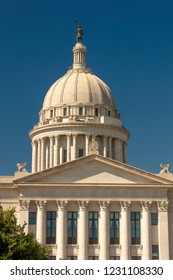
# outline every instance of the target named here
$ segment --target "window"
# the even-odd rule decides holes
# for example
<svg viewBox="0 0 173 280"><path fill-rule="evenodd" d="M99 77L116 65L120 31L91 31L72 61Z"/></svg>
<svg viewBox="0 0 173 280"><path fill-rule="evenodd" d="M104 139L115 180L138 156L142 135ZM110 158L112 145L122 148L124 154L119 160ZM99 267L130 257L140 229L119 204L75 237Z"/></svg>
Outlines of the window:
<svg viewBox="0 0 173 280"><path fill-rule="evenodd" d="M63 151L63 162L67 162L67 150L65 148Z"/></svg>
<svg viewBox="0 0 173 280"><path fill-rule="evenodd" d="M68 244L77 244L77 212L75 211L68 211Z"/></svg>
<svg viewBox="0 0 173 280"><path fill-rule="evenodd" d="M67 108L63 108L63 116L67 116Z"/></svg>
<svg viewBox="0 0 173 280"><path fill-rule="evenodd" d="M157 245L152 245L152 259L154 260L155 259L159 259L159 246Z"/></svg>
<svg viewBox="0 0 173 280"><path fill-rule="evenodd" d="M79 107L79 115L83 115L83 107Z"/></svg>
<svg viewBox="0 0 173 280"><path fill-rule="evenodd" d="M151 225L154 226L158 225L158 213L151 213Z"/></svg>
<svg viewBox="0 0 173 280"><path fill-rule="evenodd" d="M110 110L108 110L108 111L108 115L110 118L111 114Z"/></svg>
<svg viewBox="0 0 173 280"><path fill-rule="evenodd" d="M53 118L53 110L50 110L50 118Z"/></svg>
<svg viewBox="0 0 173 280"><path fill-rule="evenodd" d="M47 213L46 230L46 243L49 244L55 244L56 242L56 212L54 211L48 211Z"/></svg>
<svg viewBox="0 0 173 280"><path fill-rule="evenodd" d="M110 212L110 244L119 244L119 212Z"/></svg>
<svg viewBox="0 0 173 280"><path fill-rule="evenodd" d="M120 256L110 256L110 260L120 260Z"/></svg>
<svg viewBox="0 0 173 280"><path fill-rule="evenodd" d="M35 225L36 223L36 212L29 212L29 224L31 225Z"/></svg>
<svg viewBox="0 0 173 280"><path fill-rule="evenodd" d="M98 212L89 212L89 244L98 244Z"/></svg>
<svg viewBox="0 0 173 280"><path fill-rule="evenodd" d="M69 256L68 255L67 260L77 260L77 256Z"/></svg>
<svg viewBox="0 0 173 280"><path fill-rule="evenodd" d="M95 108L95 116L98 116L98 108Z"/></svg>
<svg viewBox="0 0 173 280"><path fill-rule="evenodd" d="M97 256L89 256L89 260L99 260L99 257Z"/></svg>
<svg viewBox="0 0 173 280"><path fill-rule="evenodd" d="M140 244L140 212L131 212L131 243L134 244Z"/></svg>
<svg viewBox="0 0 173 280"><path fill-rule="evenodd" d="M56 256L49 256L49 260L56 260Z"/></svg>
<svg viewBox="0 0 173 280"><path fill-rule="evenodd" d="M132 255L131 260L141 260L141 256L133 256Z"/></svg>
<svg viewBox="0 0 173 280"><path fill-rule="evenodd" d="M84 155L84 150L83 149L79 149L79 157L83 157Z"/></svg>

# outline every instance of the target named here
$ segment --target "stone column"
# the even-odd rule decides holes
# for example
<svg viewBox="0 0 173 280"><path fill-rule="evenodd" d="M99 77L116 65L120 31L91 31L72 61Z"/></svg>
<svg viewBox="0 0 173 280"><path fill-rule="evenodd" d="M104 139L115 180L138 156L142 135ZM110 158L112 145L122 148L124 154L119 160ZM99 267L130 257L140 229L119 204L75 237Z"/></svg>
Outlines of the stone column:
<svg viewBox="0 0 173 280"><path fill-rule="evenodd" d="M38 151L37 158L37 171L40 171L41 167L41 142L39 138L38 142L38 146L37 153Z"/></svg>
<svg viewBox="0 0 173 280"><path fill-rule="evenodd" d="M100 211L99 228L99 237L100 251L100 255L99 259L102 260L108 260L109 258L109 222L109 213L108 209L110 202L108 201L100 201L99 203L100 207Z"/></svg>
<svg viewBox="0 0 173 280"><path fill-rule="evenodd" d="M44 139L43 137L41 140L41 171L44 170L45 166L45 147L44 142L45 144Z"/></svg>
<svg viewBox="0 0 173 280"><path fill-rule="evenodd" d="M46 243L46 222L45 211L46 201L36 201L37 209L37 217L36 234L36 238L39 243L44 244Z"/></svg>
<svg viewBox="0 0 173 280"><path fill-rule="evenodd" d="M71 135L67 135L67 162L71 161L70 160L71 150L70 139L71 141Z"/></svg>
<svg viewBox="0 0 173 280"><path fill-rule="evenodd" d="M22 225L26 223L26 225L24 229L24 231L27 235L28 231L29 227L28 228L29 222L29 211L30 201L28 200L22 200L18 201L20 202L20 225Z"/></svg>
<svg viewBox="0 0 173 280"><path fill-rule="evenodd" d="M169 202L167 201L159 201L158 203L157 201L158 211L159 212L158 219L159 223L158 225L158 229L159 247L159 259L162 260L169 260L169 234L168 217L168 208Z"/></svg>
<svg viewBox="0 0 173 280"><path fill-rule="evenodd" d="M126 163L127 163L127 144L125 141L123 144L123 162Z"/></svg>
<svg viewBox="0 0 173 280"><path fill-rule="evenodd" d="M58 165L58 161L59 153L58 154L59 148L59 136L55 136L55 140L54 155L54 166L57 166Z"/></svg>
<svg viewBox="0 0 173 280"><path fill-rule="evenodd" d="M121 209L121 220L120 233L120 237L121 249L121 260L129 260L130 258L130 241L129 243L130 237L130 224L129 213L129 209L131 202L127 201L122 201L121 203L120 201Z"/></svg>
<svg viewBox="0 0 173 280"><path fill-rule="evenodd" d="M37 172L37 144L35 140L33 143L32 141L32 173Z"/></svg>
<svg viewBox="0 0 173 280"><path fill-rule="evenodd" d="M57 222L58 220L57 229L58 233L57 234L57 254L57 260L61 259L65 259L66 257L66 251L67 235L65 230L65 226L67 222L67 216L66 211L67 201L56 201L58 209L58 217Z"/></svg>
<svg viewBox="0 0 173 280"><path fill-rule="evenodd" d="M81 260L87 260L88 258L88 220L87 209L89 202L87 201L78 201L79 207L79 213L78 230L78 240L79 248L78 259Z"/></svg>
<svg viewBox="0 0 173 280"><path fill-rule="evenodd" d="M142 260L151 260L151 229L150 225L151 225L150 211L150 207L152 203L153 202L147 201L143 201L141 202L142 208L142 234L141 236L143 249Z"/></svg>
<svg viewBox="0 0 173 280"><path fill-rule="evenodd" d="M121 148L120 139L116 138L115 139L115 159L119 161L121 161Z"/></svg>
<svg viewBox="0 0 173 280"><path fill-rule="evenodd" d="M87 156L89 153L89 139L90 135L85 135L85 155Z"/></svg>
<svg viewBox="0 0 173 280"><path fill-rule="evenodd" d="M109 158L112 158L112 137L109 137Z"/></svg>
<svg viewBox="0 0 173 280"><path fill-rule="evenodd" d="M104 136L103 139L103 156L106 157L107 157L107 136Z"/></svg>
<svg viewBox="0 0 173 280"><path fill-rule="evenodd" d="M63 160L63 149L64 148L60 147L60 164L62 164Z"/></svg>
<svg viewBox="0 0 173 280"><path fill-rule="evenodd" d="M73 146L72 159L75 160L77 156L77 134L73 134Z"/></svg>
<svg viewBox="0 0 173 280"><path fill-rule="evenodd" d="M50 151L49 152L50 156L49 160L50 158L49 167L53 167L53 142L54 138L52 135L50 138Z"/></svg>

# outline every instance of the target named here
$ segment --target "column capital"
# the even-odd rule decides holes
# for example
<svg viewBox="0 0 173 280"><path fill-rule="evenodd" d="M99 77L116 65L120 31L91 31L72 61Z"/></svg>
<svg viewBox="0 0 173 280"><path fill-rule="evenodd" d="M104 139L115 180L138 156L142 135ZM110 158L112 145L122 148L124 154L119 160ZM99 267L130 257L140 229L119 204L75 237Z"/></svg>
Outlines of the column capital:
<svg viewBox="0 0 173 280"><path fill-rule="evenodd" d="M42 210L43 210L46 205L47 201L36 201L37 209Z"/></svg>
<svg viewBox="0 0 173 280"><path fill-rule="evenodd" d="M89 201L78 201L79 209L80 210L86 210L87 206L88 208Z"/></svg>
<svg viewBox="0 0 173 280"><path fill-rule="evenodd" d="M58 208L58 210L64 211L67 205L68 201L58 201L57 199L56 203Z"/></svg>
<svg viewBox="0 0 173 280"><path fill-rule="evenodd" d="M110 202L111 201L99 201L100 210L102 211L106 211L108 209Z"/></svg>
<svg viewBox="0 0 173 280"><path fill-rule="evenodd" d="M169 201L158 201L157 203L158 209L160 212L164 212L168 211Z"/></svg>
<svg viewBox="0 0 173 280"><path fill-rule="evenodd" d="M144 211L148 212L152 203L151 201L141 201L142 211Z"/></svg>
<svg viewBox="0 0 173 280"><path fill-rule="evenodd" d="M128 211L131 204L131 201L120 201L121 211Z"/></svg>
<svg viewBox="0 0 173 280"><path fill-rule="evenodd" d="M52 136L49 136L50 141L53 141L54 137L54 135L50 135Z"/></svg>
<svg viewBox="0 0 173 280"><path fill-rule="evenodd" d="M20 203L20 210L28 211L29 209L30 204L30 200L21 200L19 201Z"/></svg>

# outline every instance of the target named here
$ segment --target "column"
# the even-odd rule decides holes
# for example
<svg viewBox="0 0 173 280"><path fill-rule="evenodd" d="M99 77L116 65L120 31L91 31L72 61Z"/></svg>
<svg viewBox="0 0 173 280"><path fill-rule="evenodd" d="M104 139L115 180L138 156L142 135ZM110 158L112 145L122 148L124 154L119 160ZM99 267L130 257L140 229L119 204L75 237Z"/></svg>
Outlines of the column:
<svg viewBox="0 0 173 280"><path fill-rule="evenodd" d="M169 202L167 201L159 201L158 203L157 201L158 211L158 222L159 220L158 229L159 249L159 259L162 260L169 260L169 235L168 218L168 206Z"/></svg>
<svg viewBox="0 0 173 280"><path fill-rule="evenodd" d="M76 159L77 151L77 134L73 134L73 146L72 159L75 160Z"/></svg>
<svg viewBox="0 0 173 280"><path fill-rule="evenodd" d="M58 154L59 150L59 136L55 136L55 140L54 155L54 166L57 166L58 164L59 152Z"/></svg>
<svg viewBox="0 0 173 280"><path fill-rule="evenodd" d="M37 158L37 171L40 171L41 165L41 142L39 138L38 142L38 146L37 153L38 151Z"/></svg>
<svg viewBox="0 0 173 280"><path fill-rule="evenodd" d="M44 138L42 138L41 141L41 170L44 170L45 166L45 145Z"/></svg>
<svg viewBox="0 0 173 280"><path fill-rule="evenodd" d="M112 158L112 137L109 137L109 158Z"/></svg>
<svg viewBox="0 0 173 280"><path fill-rule="evenodd" d="M62 164L63 160L63 149L64 148L60 147L60 164Z"/></svg>
<svg viewBox="0 0 173 280"><path fill-rule="evenodd" d="M65 226L67 223L67 218L66 211L67 201L56 201L58 209L58 217L57 222L58 220L57 229L57 241L56 241L58 246L57 247L57 260L61 259L65 259L66 257L66 246L67 234L65 230Z"/></svg>
<svg viewBox="0 0 173 280"><path fill-rule="evenodd" d="M109 258L109 213L108 209L110 202L108 201L100 201L99 203L100 207L100 211L99 228L99 235L100 253L100 260L108 260Z"/></svg>
<svg viewBox="0 0 173 280"><path fill-rule="evenodd" d="M20 224L22 227L25 223L26 224L24 230L24 231L27 235L28 231L29 217L29 209L30 201L28 200L23 200L19 201L20 203Z"/></svg>
<svg viewBox="0 0 173 280"><path fill-rule="evenodd" d="M129 260L130 258L130 241L129 243L131 233L130 232L130 226L129 213L129 209L131 202L127 201L122 201L121 203L120 201L121 209L121 220L120 233L120 237L121 249L121 260Z"/></svg>
<svg viewBox="0 0 173 280"><path fill-rule="evenodd" d="M52 135L50 138L50 148L49 152L50 156L49 161L50 159L49 166L49 167L53 167L53 142L54 138Z"/></svg>
<svg viewBox="0 0 173 280"><path fill-rule="evenodd" d="M70 160L70 158L71 150L70 152L71 144L70 146L71 135L67 135L67 162L71 161Z"/></svg>
<svg viewBox="0 0 173 280"><path fill-rule="evenodd" d="M46 222L45 211L46 201L36 201L37 209L37 217L36 234L36 238L39 243L44 244L46 243Z"/></svg>
<svg viewBox="0 0 173 280"><path fill-rule="evenodd" d="M127 143L125 142L123 142L123 162L126 163L127 163Z"/></svg>
<svg viewBox="0 0 173 280"><path fill-rule="evenodd" d="M141 238L143 249L142 260L151 260L151 231L150 224L151 226L150 210L149 212L152 202L148 201L143 201L141 202L142 208L142 231Z"/></svg>
<svg viewBox="0 0 173 280"><path fill-rule="evenodd" d="M37 144L35 140L33 143L32 141L32 173L37 172Z"/></svg>
<svg viewBox="0 0 173 280"><path fill-rule="evenodd" d="M107 136L104 136L103 139L103 156L106 157L107 157Z"/></svg>
<svg viewBox="0 0 173 280"><path fill-rule="evenodd" d="M81 260L87 260L88 258L88 220L87 209L89 202L87 201L78 201L79 208L79 212L78 229L78 240L79 248L78 259Z"/></svg>
<svg viewBox="0 0 173 280"><path fill-rule="evenodd" d="M85 155L87 156L89 153L89 139L90 135L85 135Z"/></svg>

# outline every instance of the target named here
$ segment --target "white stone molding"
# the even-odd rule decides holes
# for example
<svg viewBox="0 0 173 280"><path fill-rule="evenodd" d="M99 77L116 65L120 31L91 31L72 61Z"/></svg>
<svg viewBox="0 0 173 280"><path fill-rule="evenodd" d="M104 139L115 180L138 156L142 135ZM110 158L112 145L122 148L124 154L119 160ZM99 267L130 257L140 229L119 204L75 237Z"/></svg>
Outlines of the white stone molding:
<svg viewBox="0 0 173 280"><path fill-rule="evenodd" d="M120 201L121 211L128 211L131 204L131 202L129 201Z"/></svg>
<svg viewBox="0 0 173 280"><path fill-rule="evenodd" d="M147 211L147 213L150 209L150 207L152 203L151 201L141 201L142 211Z"/></svg>
<svg viewBox="0 0 173 280"><path fill-rule="evenodd" d="M29 209L30 204L30 200L21 200L19 201L20 203L20 212L21 210L24 211L28 211Z"/></svg>
<svg viewBox="0 0 173 280"><path fill-rule="evenodd" d="M85 211L89 204L89 201L83 201L85 200L81 201L78 201L79 209L80 210L81 210Z"/></svg>
<svg viewBox="0 0 173 280"><path fill-rule="evenodd" d="M157 203L158 209L160 212L168 211L169 201L158 201Z"/></svg>
<svg viewBox="0 0 173 280"><path fill-rule="evenodd" d="M110 201L99 201L100 210L103 211L104 211L108 210L109 204L110 206Z"/></svg>
<svg viewBox="0 0 173 280"><path fill-rule="evenodd" d="M62 201L64 200L61 201L57 200L56 202L58 209L58 210L63 211L64 211L68 203L68 201Z"/></svg>

